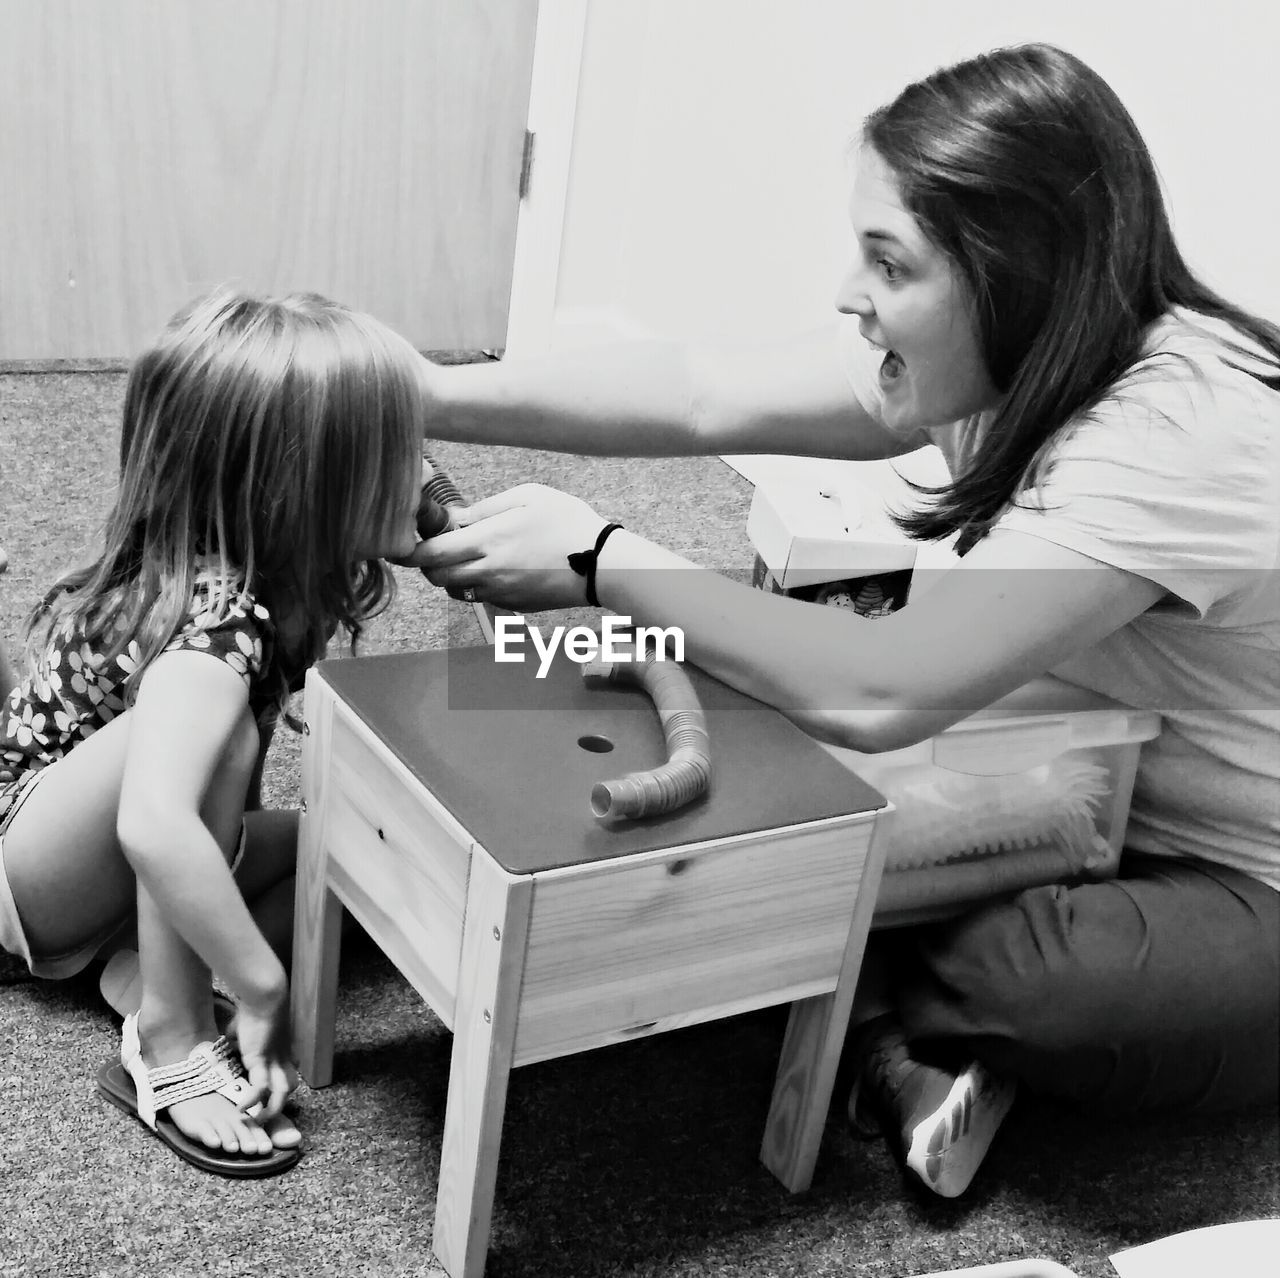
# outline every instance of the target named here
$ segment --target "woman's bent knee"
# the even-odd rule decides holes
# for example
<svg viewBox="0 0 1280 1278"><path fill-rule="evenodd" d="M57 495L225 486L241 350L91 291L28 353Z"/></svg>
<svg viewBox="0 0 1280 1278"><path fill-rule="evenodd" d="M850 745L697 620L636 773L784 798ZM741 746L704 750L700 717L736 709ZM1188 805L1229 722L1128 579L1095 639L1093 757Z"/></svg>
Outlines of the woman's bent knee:
<svg viewBox="0 0 1280 1278"><path fill-rule="evenodd" d="M985 1037L1038 1042L1047 1049L1070 1046L1079 1036L1096 1030L1101 979L1119 985L1106 994L1107 1002L1125 1002L1130 995L1121 971L1105 976L1101 967L1090 961L1075 933L1073 908L1068 889L1051 886L1025 891L1012 901L990 906L924 932L917 950L917 967L902 991L904 1022L913 1038Z"/></svg>
<svg viewBox="0 0 1280 1278"><path fill-rule="evenodd" d="M1276 1043L1280 984L1275 956L1280 946L1280 916L1269 897L1262 904L1222 872L1181 863L1106 883L1032 889L1013 900L923 933L900 994L903 1023L913 1040L959 1040L991 1065L1018 1074L1038 1089L1118 1108L1150 1108L1168 1105L1216 1107L1253 1103L1275 1086L1276 1055L1258 1044Z"/></svg>

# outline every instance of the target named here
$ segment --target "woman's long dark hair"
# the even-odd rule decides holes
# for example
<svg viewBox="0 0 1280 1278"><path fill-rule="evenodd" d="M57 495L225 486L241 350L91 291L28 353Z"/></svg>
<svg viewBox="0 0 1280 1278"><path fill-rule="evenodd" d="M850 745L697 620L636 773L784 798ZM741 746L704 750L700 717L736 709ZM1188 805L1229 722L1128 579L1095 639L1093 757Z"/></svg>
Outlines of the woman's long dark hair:
<svg viewBox="0 0 1280 1278"><path fill-rule="evenodd" d="M1109 86L1081 60L1050 45L1033 44L1000 49L937 71L867 117L862 138L893 169L903 204L931 241L955 262L972 291L982 352L1002 401L975 452L949 485L928 491L936 498L928 508L901 516L898 523L914 538L937 539L959 532L957 548L962 554L984 536L1005 508L1028 486L1054 440L1140 361L1148 328L1175 306L1224 321L1276 358L1275 374L1253 374L1280 390L1280 328L1231 304L1195 277L1175 244L1154 163L1132 118Z"/></svg>

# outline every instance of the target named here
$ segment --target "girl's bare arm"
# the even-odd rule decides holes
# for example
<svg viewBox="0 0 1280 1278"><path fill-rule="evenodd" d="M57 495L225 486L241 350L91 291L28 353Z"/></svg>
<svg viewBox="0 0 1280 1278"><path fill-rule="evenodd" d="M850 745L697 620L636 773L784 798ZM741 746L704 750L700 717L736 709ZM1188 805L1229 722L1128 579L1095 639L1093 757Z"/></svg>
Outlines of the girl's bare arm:
<svg viewBox="0 0 1280 1278"><path fill-rule="evenodd" d="M242 731L249 701L243 681L226 663L197 651L163 653L144 673L133 711L117 821L120 843L139 880L180 935L246 1002L269 1003L288 987L284 970L254 921L238 889L225 856L206 823L208 797L218 771L227 767L235 733ZM244 803L229 818L237 827Z"/></svg>

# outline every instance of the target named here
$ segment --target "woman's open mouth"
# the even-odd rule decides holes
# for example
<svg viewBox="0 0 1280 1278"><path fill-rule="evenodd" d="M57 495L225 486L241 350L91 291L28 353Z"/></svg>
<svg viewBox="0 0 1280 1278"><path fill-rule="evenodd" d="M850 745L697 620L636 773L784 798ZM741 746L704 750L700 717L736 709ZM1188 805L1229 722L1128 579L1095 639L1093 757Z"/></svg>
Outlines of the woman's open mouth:
<svg viewBox="0 0 1280 1278"><path fill-rule="evenodd" d="M887 386L897 381L905 371L905 365L900 355L895 351L869 341L868 344L877 352L883 351L884 355L879 370L879 377L882 384Z"/></svg>

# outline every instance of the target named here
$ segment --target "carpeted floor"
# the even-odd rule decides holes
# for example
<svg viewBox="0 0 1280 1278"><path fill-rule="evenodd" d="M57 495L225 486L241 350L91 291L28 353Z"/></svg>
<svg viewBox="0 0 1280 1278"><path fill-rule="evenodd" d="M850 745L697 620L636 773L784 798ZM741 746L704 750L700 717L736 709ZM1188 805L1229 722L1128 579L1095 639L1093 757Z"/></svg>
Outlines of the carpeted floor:
<svg viewBox="0 0 1280 1278"><path fill-rule="evenodd" d="M494 1278L525 1276L651 1278L900 1275L1029 1256L1052 1257L1086 1277L1112 1274L1106 1256L1124 1247L1204 1225L1280 1214L1280 1153L1275 1112L1126 1122L1086 1119L1025 1098L1010 1119L970 1196L961 1202L923 1201L906 1192L884 1147L855 1141L844 1130L837 1098L811 1193L790 1198L758 1163L757 1147L785 1017L773 1010L521 1069L513 1075L505 1123L488 1273ZM344 951L334 1084L298 1094L307 1156L288 1176L265 1182L229 1182L194 1171L93 1093L92 1072L118 1047L116 1026L89 977L43 984L0 958L0 1275L432 1274L431 1226L451 1038L371 944L356 935ZM113 373L0 375L0 538L13 564L0 583L0 633L12 644L22 614L61 564L87 542L110 497L123 377ZM712 566L740 572L749 567L746 484L719 460L610 462L440 444L433 450L464 491L475 497L533 477L575 491L615 518ZM365 652L441 647L450 634L442 595L403 572L399 602L371 628ZM298 738L282 730L270 758L265 795L274 806L297 803Z"/></svg>

